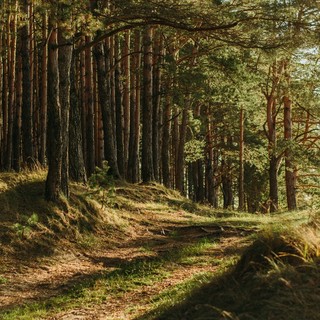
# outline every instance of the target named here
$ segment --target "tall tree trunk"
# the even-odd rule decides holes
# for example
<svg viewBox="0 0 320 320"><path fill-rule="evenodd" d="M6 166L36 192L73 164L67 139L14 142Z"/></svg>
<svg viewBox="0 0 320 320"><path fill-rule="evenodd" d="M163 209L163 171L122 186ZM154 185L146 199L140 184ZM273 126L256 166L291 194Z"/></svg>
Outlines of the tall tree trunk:
<svg viewBox="0 0 320 320"><path fill-rule="evenodd" d="M46 163L46 142L47 120L47 63L48 57L47 38L48 34L47 33L47 26L48 20L46 14L43 14L42 23L42 45L41 68L41 85L40 108L40 144L39 161L43 167Z"/></svg>
<svg viewBox="0 0 320 320"><path fill-rule="evenodd" d="M204 169L203 160L199 159L195 164L195 173L197 178L196 191L196 201L201 202L203 202L205 198L204 178Z"/></svg>
<svg viewBox="0 0 320 320"><path fill-rule="evenodd" d="M129 149L130 129L130 92L131 88L130 83L131 82L130 65L130 31L126 31L125 34L123 46L123 75L124 79L123 84L123 145L124 151L123 155L124 161L124 177L127 178L128 158Z"/></svg>
<svg viewBox="0 0 320 320"><path fill-rule="evenodd" d="M22 71L23 75L22 80L23 91L22 102L22 151L23 161L26 166L30 168L34 166L33 134L33 119L32 96L33 98L32 89L31 76L30 39L30 31L29 27L31 18L30 15L30 0L23 0L23 10L27 17L27 24L22 27L20 32L22 45L21 49L22 63Z"/></svg>
<svg viewBox="0 0 320 320"><path fill-rule="evenodd" d="M278 204L279 200L278 195L278 159L273 153L269 158L269 188L270 208L270 212L276 212L278 209Z"/></svg>
<svg viewBox="0 0 320 320"><path fill-rule="evenodd" d="M161 70L163 50L163 41L162 34L158 32L156 38L154 47L153 66L153 128L153 135L152 139L153 143L152 145L153 149L153 164L155 180L159 182L160 180L160 140L161 136L160 129L160 116L161 108L160 110L161 96L161 84L162 70Z"/></svg>
<svg viewBox="0 0 320 320"><path fill-rule="evenodd" d="M86 166L86 173L87 171L87 120L88 108L86 102L86 72L85 57L86 55L84 50L80 54L80 89L79 96L81 103L81 121L82 137L82 141L83 147L82 147L85 166ZM83 39L83 43L85 43L85 40Z"/></svg>
<svg viewBox="0 0 320 320"><path fill-rule="evenodd" d="M108 77L106 65L106 60L108 60L104 58L109 56L110 52L108 47L103 45L103 43L100 43L94 47L94 52L97 64L98 88L98 94L102 117L104 136L104 148L105 158L107 161L110 168L110 172L115 178L119 178L120 176L118 168L117 157L114 140L115 141L113 126L112 115L112 107L111 107L109 91L110 88L107 77Z"/></svg>
<svg viewBox="0 0 320 320"><path fill-rule="evenodd" d="M223 208L226 209L231 209L233 205L233 199L232 180L229 171L230 169L226 160L223 159L222 162L222 180L223 200Z"/></svg>
<svg viewBox="0 0 320 320"><path fill-rule="evenodd" d="M170 165L170 139L171 123L170 118L171 120L171 97L169 92L170 90L170 84L168 84L167 89L166 99L164 109L163 115L162 134L163 135L162 140L163 141L162 146L161 159L162 157L162 177L163 183L167 188L171 188L172 186L171 182Z"/></svg>
<svg viewBox="0 0 320 320"><path fill-rule="evenodd" d="M232 209L234 204L233 186L232 173L232 166L231 159L226 156L223 156L222 159L221 163L222 175L222 182L223 200L223 205L224 209ZM232 146L232 138L233 137L229 136L226 138L226 142L225 146L227 150L231 150Z"/></svg>
<svg viewBox="0 0 320 320"><path fill-rule="evenodd" d="M5 167L5 161L4 157L6 153L7 148L8 128L8 114L9 110L8 99L9 95L8 94L9 90L8 75L9 70L8 65L9 65L8 60L8 50L7 53L3 58L3 70L2 93L2 122L3 126L2 135L2 140L1 161L2 167ZM9 32L9 22L7 22L5 30L7 32L3 32L2 39L3 46L6 47L8 46Z"/></svg>
<svg viewBox="0 0 320 320"><path fill-rule="evenodd" d="M48 136L47 146L48 164L48 171L45 194L46 199L52 201L57 201L60 197L62 154L61 120L61 111L59 97L59 75L58 54L57 27L54 23L50 23L51 33L48 43L48 124L47 128Z"/></svg>
<svg viewBox="0 0 320 320"><path fill-rule="evenodd" d="M186 137L188 120L188 114L190 106L190 97L186 99L186 104L182 112L182 120L179 131L180 133L177 156L176 171L176 189L180 191L180 193L184 194L184 182L185 160L185 154L184 150L186 141Z"/></svg>
<svg viewBox="0 0 320 320"><path fill-rule="evenodd" d="M270 208L270 212L276 212L278 209L278 159L276 153L276 124L275 120L276 104L275 98L272 95L268 97L267 104L267 110L268 132L268 136L269 142L268 146L269 152L269 194Z"/></svg>
<svg viewBox="0 0 320 320"><path fill-rule="evenodd" d="M94 130L95 152L95 165L102 169L103 165L103 160L104 156L103 151L103 135L102 120L99 103L98 90L98 86L97 73L98 73L96 60L94 58L93 63L93 84L94 106Z"/></svg>
<svg viewBox="0 0 320 320"><path fill-rule="evenodd" d="M139 181L139 153L140 131L140 102L141 92L140 77L141 55L140 51L141 41L141 35L140 30L135 30L134 37L134 53L132 56L131 71L131 82L130 105L130 133L129 146L128 173L129 181L135 183Z"/></svg>
<svg viewBox="0 0 320 320"><path fill-rule="evenodd" d="M153 158L152 153L152 86L152 55L152 42L153 32L152 27L146 27L144 31L143 40L144 53L143 80L143 95L142 118L142 165L141 163L142 178L143 182L149 182L154 180Z"/></svg>
<svg viewBox="0 0 320 320"><path fill-rule="evenodd" d="M171 175L173 180L172 182L172 186L173 188L177 188L177 183L176 179L177 175L178 160L179 144L179 118L180 114L178 111L176 106L174 106L173 109L173 123L171 133L171 138L172 146L171 150L172 158L171 156L172 161L171 170Z"/></svg>
<svg viewBox="0 0 320 320"><path fill-rule="evenodd" d="M276 118L277 114L276 105L276 99L275 95L280 81L280 76L283 71L283 64L275 61L270 69L272 85L270 91L267 87L265 94L267 101L267 134L268 142L269 164L269 200L270 212L277 212L279 203L278 192L278 174L280 159L276 152L277 139L276 130Z"/></svg>
<svg viewBox="0 0 320 320"><path fill-rule="evenodd" d="M70 101L70 73L73 47L68 43L69 41L63 37L60 32L59 37L59 45L60 45L58 57L59 69L59 97L61 108L61 133L62 131L61 139L62 147L61 182L61 190L66 197L69 197L69 186L68 188L69 180L69 123Z"/></svg>
<svg viewBox="0 0 320 320"><path fill-rule="evenodd" d="M120 77L121 77L119 61L119 37L117 34L114 38L114 64L115 62L114 71L114 83L115 105L116 127L117 154L118 166L120 175L123 177L125 176L125 169L124 164L125 166L124 149L124 129L123 116L122 93L122 89Z"/></svg>
<svg viewBox="0 0 320 320"><path fill-rule="evenodd" d="M9 15L9 25L10 35L8 35L8 80L9 84L8 107L8 127L7 138L6 140L7 144L5 164L6 169L10 170L12 166L12 160L13 138L13 123L14 119L15 99L15 85L16 63L16 15L14 12L13 15ZM15 11L17 8L17 1L15 1Z"/></svg>
<svg viewBox="0 0 320 320"><path fill-rule="evenodd" d="M76 76L76 58L73 54L71 70L70 77L71 81L70 96L70 112L69 145L69 171L70 179L74 181L82 183L86 183L87 179L85 163L84 159L83 148L81 122L81 106L79 102L80 92L79 88L81 86Z"/></svg>
<svg viewBox="0 0 320 320"><path fill-rule="evenodd" d="M214 177L214 171L213 164L214 160L213 139L212 119L210 106L208 106L207 109L207 135L206 133L207 141L207 156L206 175L207 197L208 202L212 205L214 205L215 199L215 195L214 190L215 192Z"/></svg>
<svg viewBox="0 0 320 320"><path fill-rule="evenodd" d="M241 108L240 113L240 124L239 145L239 194L239 205L238 209L242 212L245 208L244 186L244 112L243 108Z"/></svg>
<svg viewBox="0 0 320 320"><path fill-rule="evenodd" d="M296 189L296 169L293 161L293 157L290 145L288 145L285 150L285 178L286 190L287 204L288 210L297 210ZM291 117L292 109L292 102L290 98L289 89L290 81L288 71L288 66L286 61L286 66L285 64L286 79L288 88L286 88L283 99L284 105L284 138L286 143L290 144L292 142L292 115Z"/></svg>
<svg viewBox="0 0 320 320"><path fill-rule="evenodd" d="M92 73L92 55L91 48L87 48L85 51L85 101L87 110L86 119L86 131L87 145L86 143L87 151L86 153L87 157L87 173L89 177L94 173L95 169L95 152L94 129L94 105L93 96ZM91 37L86 37L86 41L87 43L91 41Z"/></svg>
<svg viewBox="0 0 320 320"><path fill-rule="evenodd" d="M15 89L16 87L15 110L13 128L13 169L18 173L21 169L21 121L22 99L22 59L20 54L18 53L19 49L18 48L17 55L17 75ZM20 48L20 41L18 45Z"/></svg>

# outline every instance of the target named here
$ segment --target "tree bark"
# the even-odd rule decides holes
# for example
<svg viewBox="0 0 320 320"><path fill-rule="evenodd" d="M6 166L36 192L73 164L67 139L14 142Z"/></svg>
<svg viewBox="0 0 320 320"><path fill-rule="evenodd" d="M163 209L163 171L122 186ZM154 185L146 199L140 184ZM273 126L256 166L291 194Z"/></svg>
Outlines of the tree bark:
<svg viewBox="0 0 320 320"><path fill-rule="evenodd" d="M239 145L239 197L239 208L238 206L239 211L243 211L245 209L245 205L244 184L244 112L243 108L241 108L240 113L240 124Z"/></svg>
<svg viewBox="0 0 320 320"><path fill-rule="evenodd" d="M130 66L131 68L130 61L130 40L131 38L130 31L126 31L125 34L123 46L123 74L124 78L123 85L123 147L124 151L123 155L124 161L124 176L127 180L128 174L127 175L128 164L129 143L130 135L130 101L131 79Z"/></svg>
<svg viewBox="0 0 320 320"><path fill-rule="evenodd" d="M185 154L184 150L185 148L186 138L188 119L188 114L190 106L190 98L189 96L186 100L186 104L182 112L182 119L179 132L180 132L178 148L177 156L176 171L176 189L180 191L181 194L184 194L185 190L184 191L185 161Z"/></svg>
<svg viewBox="0 0 320 320"><path fill-rule="evenodd" d="M60 46L58 55L59 73L59 97L61 108L61 136L62 150L61 179L61 190L66 197L69 197L69 132L69 124L70 102L70 75L72 56L72 46L68 43L69 41L63 37L60 32L59 37L59 44Z"/></svg>
<svg viewBox="0 0 320 320"><path fill-rule="evenodd" d="M170 84L168 84L167 87L167 91L166 98L163 115L162 134L163 135L162 140L163 140L162 147L162 153L161 151L162 159L162 177L163 183L167 188L171 188L172 186L171 180L170 163L170 145L171 145L170 141L171 121L170 122L171 114L171 97L169 92L170 90Z"/></svg>
<svg viewBox="0 0 320 320"><path fill-rule="evenodd" d="M140 102L141 92L140 77L141 55L140 51L141 41L141 35L139 30L136 30L134 34L134 52L135 52L132 56L131 71L131 83L130 106L130 133L129 146L128 173L129 181L135 183L139 181L139 153L140 131Z"/></svg>
<svg viewBox="0 0 320 320"><path fill-rule="evenodd" d="M117 34L114 38L114 64L115 62L114 71L114 83L115 105L116 129L117 154L118 165L119 171L121 177L125 177L125 169L124 146L124 128L123 115L122 92L122 87L120 78L121 74L119 62L119 37Z"/></svg>
<svg viewBox="0 0 320 320"><path fill-rule="evenodd" d="M43 167L46 163L46 142L47 120L47 61L48 57L47 38L47 26L48 20L46 14L43 14L42 23L42 45L41 70L41 80L40 111L40 144L39 161Z"/></svg>
<svg viewBox="0 0 320 320"><path fill-rule="evenodd" d="M158 33L155 42L154 46L153 67L153 129L153 135L152 139L153 143L152 145L153 149L153 164L155 180L159 182L160 180L160 139L161 135L160 130L161 129L160 122L160 116L161 108L160 110L161 98L161 82L162 72L161 68L163 51L163 41L161 33Z"/></svg>
<svg viewBox="0 0 320 320"><path fill-rule="evenodd" d="M76 76L76 58L73 54L72 61L72 65L70 75L71 82L70 105L70 111L69 146L69 171L70 179L74 181L82 183L86 183L87 179L86 170L83 152L83 148L81 122L81 107L79 101L79 88L80 84Z"/></svg>
<svg viewBox="0 0 320 320"><path fill-rule="evenodd" d="M17 52L17 71L16 84L15 89L16 87L15 110L13 128L13 169L18 173L21 169L21 121L22 99L22 59L20 53ZM18 48L20 45L18 43Z"/></svg>
<svg viewBox="0 0 320 320"><path fill-rule="evenodd" d="M20 34L21 38L22 48L21 46L22 66L22 84L23 88L22 105L22 154L24 165L31 169L34 165L33 133L33 116L32 99L33 95L32 90L31 75L32 69L31 71L30 44L30 31L29 27L30 23L30 0L23 0L23 12L27 15L27 19L28 23L22 27Z"/></svg>
<svg viewBox="0 0 320 320"><path fill-rule="evenodd" d="M91 48L85 50L85 101L87 110L86 119L86 136L87 142L86 144L87 150L86 154L87 158L87 173L90 177L95 171L95 151L94 128L94 105L93 96L92 73L92 55ZM91 37L86 37L86 41L87 43L91 41Z"/></svg>
<svg viewBox="0 0 320 320"><path fill-rule="evenodd" d="M57 201L60 197L62 154L61 120L61 111L59 97L59 74L58 55L57 26L52 23L50 25L52 30L48 42L48 123L47 128L48 138L47 142L48 168L48 173L46 183L45 196L48 201Z"/></svg>
<svg viewBox="0 0 320 320"><path fill-rule="evenodd" d="M94 52L97 64L98 88L98 94L102 117L104 136L104 148L105 158L107 161L110 168L110 173L116 178L120 177L117 160L115 145L115 140L113 127L112 114L112 107L111 107L109 91L110 87L108 83L107 77L107 73L106 62L105 56L108 57L110 53L108 47L103 45L103 42L95 46Z"/></svg>
<svg viewBox="0 0 320 320"><path fill-rule="evenodd" d="M142 162L141 166L142 176L142 180L146 183L154 180L153 156L152 151L152 84L152 42L153 32L152 27L146 27L144 31L143 41L144 51L143 82L143 91L142 122Z"/></svg>
<svg viewBox="0 0 320 320"><path fill-rule="evenodd" d="M285 148L285 178L286 190L287 204L288 210L297 210L296 189L296 169L294 165L293 157L290 145ZM285 140L289 145L292 141L292 116L291 118L292 102L287 91L286 91L283 99L284 103L284 137Z"/></svg>

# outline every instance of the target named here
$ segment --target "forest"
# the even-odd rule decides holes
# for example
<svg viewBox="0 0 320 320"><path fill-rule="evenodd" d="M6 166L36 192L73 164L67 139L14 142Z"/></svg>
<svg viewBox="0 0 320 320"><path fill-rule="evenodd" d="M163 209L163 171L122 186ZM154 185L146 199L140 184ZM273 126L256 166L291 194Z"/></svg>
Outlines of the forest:
<svg viewBox="0 0 320 320"><path fill-rule="evenodd" d="M317 319L317 298L302 283L290 286L295 280L302 279L305 265L312 266L307 283L319 289L319 278L314 271L319 269L320 145L320 2L310 0L57 0L0 0L0 255L0 319L78 319L76 311L82 304L95 305L99 302L100 308L84 311L84 319L204 319L209 315L214 319ZM245 298L240 289L262 288L271 274L275 277L268 282L280 288L298 288L301 299L293 291L291 303L302 308L279 315L275 304L258 315L259 303L254 295ZM159 286L153 305L125 311L123 306L153 295L155 284ZM237 288L225 289L224 273L230 266ZM162 298L166 281L178 286L177 293L169 292L174 298ZM104 301L111 298L110 317L102 310ZM9 270L20 263L28 267L15 269L16 281ZM196 277L187 284L181 284L187 273ZM249 287L246 274L257 273ZM211 281L225 293L212 292ZM198 295L213 298L203 305ZM284 298L278 301L282 311L288 303ZM212 281L211 275L216 272L223 276ZM241 298L233 307L225 302ZM192 296L188 287L202 292ZM275 294L274 287L270 288L270 298ZM229 289L238 296L227 295ZM252 310L249 300L256 304ZM209 310L217 297L217 304Z"/></svg>
<svg viewBox="0 0 320 320"><path fill-rule="evenodd" d="M155 181L178 190L194 201L210 203L215 209L219 207L246 210L250 212L272 212L285 207L291 210L306 206L312 197L319 193L318 146L319 131L318 80L319 69L318 52L319 13L317 1L244 1L170 1L166 2L104 1L2 1L1 18L3 25L1 32L1 169L6 171L43 166L49 168L46 190L46 199L56 200L61 193L67 196L69 179L84 182L105 162L112 177L135 183Z"/></svg>

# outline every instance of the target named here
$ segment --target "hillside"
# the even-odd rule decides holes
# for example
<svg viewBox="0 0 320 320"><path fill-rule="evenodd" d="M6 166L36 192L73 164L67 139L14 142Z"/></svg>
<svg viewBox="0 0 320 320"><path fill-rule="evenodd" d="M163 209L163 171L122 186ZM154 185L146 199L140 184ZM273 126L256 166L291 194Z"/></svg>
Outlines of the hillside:
<svg viewBox="0 0 320 320"><path fill-rule="evenodd" d="M213 211L208 207L192 203L175 192L156 184L143 185L117 184L106 189L101 188L93 189L77 184L72 184L70 200L62 200L58 206L43 200L45 172L18 174L6 173L0 175L0 319L205 319L318 319L320 312L319 213L307 211L272 215L257 215L225 211Z"/></svg>

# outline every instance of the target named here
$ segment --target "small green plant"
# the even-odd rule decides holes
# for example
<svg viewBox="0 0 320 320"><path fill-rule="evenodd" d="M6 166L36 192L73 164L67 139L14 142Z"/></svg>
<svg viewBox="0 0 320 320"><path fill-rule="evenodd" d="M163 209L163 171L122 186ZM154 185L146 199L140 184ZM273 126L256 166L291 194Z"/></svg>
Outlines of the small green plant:
<svg viewBox="0 0 320 320"><path fill-rule="evenodd" d="M33 213L30 217L26 219L25 223L15 223L13 226L13 228L18 236L21 238L25 238L28 237L34 226L36 226L39 221L39 218L37 214L35 213Z"/></svg>
<svg viewBox="0 0 320 320"><path fill-rule="evenodd" d="M0 285L3 284L5 284L8 280L8 279L2 276L0 276Z"/></svg>
<svg viewBox="0 0 320 320"><path fill-rule="evenodd" d="M95 172L89 179L89 186L95 190L94 194L98 196L102 206L109 206L113 207L115 203L115 186L113 177L108 172L110 168L108 165L107 161L104 161L102 167L103 168L97 167L96 168Z"/></svg>

